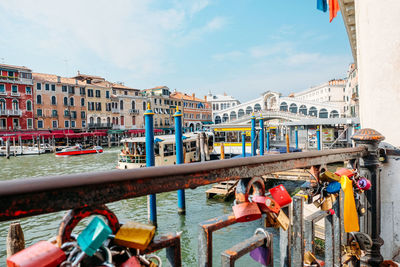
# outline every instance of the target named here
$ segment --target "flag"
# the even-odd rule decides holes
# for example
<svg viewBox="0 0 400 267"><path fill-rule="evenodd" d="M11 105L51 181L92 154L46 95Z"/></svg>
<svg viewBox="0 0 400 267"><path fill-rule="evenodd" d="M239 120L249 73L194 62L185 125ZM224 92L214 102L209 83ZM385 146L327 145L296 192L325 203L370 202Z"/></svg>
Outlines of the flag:
<svg viewBox="0 0 400 267"><path fill-rule="evenodd" d="M338 0L329 0L330 17L330 21L331 23L333 19L337 16L337 12L339 11L339 5Z"/></svg>
<svg viewBox="0 0 400 267"><path fill-rule="evenodd" d="M322 11L325 12L327 11L328 6L327 4L327 0L317 0L317 9Z"/></svg>

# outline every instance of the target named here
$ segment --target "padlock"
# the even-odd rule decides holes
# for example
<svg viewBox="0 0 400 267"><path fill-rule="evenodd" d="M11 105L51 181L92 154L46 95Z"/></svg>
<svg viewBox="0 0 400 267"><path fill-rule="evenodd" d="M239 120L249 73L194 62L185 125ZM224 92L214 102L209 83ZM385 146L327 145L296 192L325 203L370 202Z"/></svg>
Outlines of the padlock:
<svg viewBox="0 0 400 267"><path fill-rule="evenodd" d="M7 267L36 267L41 266L54 267L59 265L66 260L66 255L64 251L48 241L39 241L39 242L7 258Z"/></svg>
<svg viewBox="0 0 400 267"><path fill-rule="evenodd" d="M351 170L346 168L341 168L339 169L334 173L339 176L340 176L340 177L344 175L348 177L349 178L353 177L355 174L356 173Z"/></svg>
<svg viewBox="0 0 400 267"><path fill-rule="evenodd" d="M363 177L360 177L356 184L359 189L364 190L369 190L371 187L371 182L367 179Z"/></svg>
<svg viewBox="0 0 400 267"><path fill-rule="evenodd" d="M236 199L232 208L237 222L246 222L253 221L259 219L262 215L260 210L257 204L253 202L245 202L238 204L236 204Z"/></svg>
<svg viewBox="0 0 400 267"><path fill-rule="evenodd" d="M280 226L276 220L276 216L277 217L274 213L266 213L266 216L264 222L264 227L267 228L272 227L277 228L281 227Z"/></svg>
<svg viewBox="0 0 400 267"><path fill-rule="evenodd" d="M270 236L265 230L261 228L257 228L254 234L255 235L258 233L263 233L266 237L265 244L261 246L256 248L250 252L250 255L252 259L264 266L270 266L272 258L272 247L273 249L272 241Z"/></svg>
<svg viewBox="0 0 400 267"><path fill-rule="evenodd" d="M321 173L319 178L321 182L332 182L337 181L335 182L340 182L341 176L338 175L334 173L329 171L324 171L326 172Z"/></svg>
<svg viewBox="0 0 400 267"><path fill-rule="evenodd" d="M286 206L290 204L292 201L292 200L289 194L283 185L279 185L275 187L270 189L269 190L269 191L273 199L278 203L281 208Z"/></svg>
<svg viewBox="0 0 400 267"><path fill-rule="evenodd" d="M279 225L282 229L286 231L288 229L290 221L286 214L281 210L280 211L278 215L277 214L276 220ZM270 213L274 216L276 216L276 214Z"/></svg>
<svg viewBox="0 0 400 267"><path fill-rule="evenodd" d="M257 204L261 211L265 213L269 212L273 212L277 214L279 213L280 207L278 203L273 199L269 197L265 196L260 196L256 195L252 197L252 202L258 203Z"/></svg>
<svg viewBox="0 0 400 267"><path fill-rule="evenodd" d="M161 258L154 254L149 254L147 255L139 255L138 257L142 264L147 267L162 267L162 263ZM158 264L157 264L153 261L151 261L151 259L155 259L156 260Z"/></svg>
<svg viewBox="0 0 400 267"><path fill-rule="evenodd" d="M330 182L326 188L326 192L329 194L334 194L339 193L341 188L341 184L338 182Z"/></svg>
<svg viewBox="0 0 400 267"><path fill-rule="evenodd" d="M149 245L153 238L155 233L156 227L152 225L136 222L134 221L130 221L121 226L119 230L116 234L114 239L114 243L121 246L138 249L142 250L146 249L148 245Z"/></svg>
<svg viewBox="0 0 400 267"><path fill-rule="evenodd" d="M325 197L324 196L324 200L321 205L321 210L325 211L329 211L333 207L333 203L336 199L334 195L331 194L329 195Z"/></svg>
<svg viewBox="0 0 400 267"><path fill-rule="evenodd" d="M101 246L100 249L103 253L105 256L105 261L99 266L97 267L115 267L115 266L112 261L112 254L111 250L107 247L105 246Z"/></svg>
<svg viewBox="0 0 400 267"><path fill-rule="evenodd" d="M100 248L103 243L112 233L112 231L108 225L104 221L97 217L94 217L88 225L79 235L77 239L78 244L81 249L86 255L91 256Z"/></svg>
<svg viewBox="0 0 400 267"><path fill-rule="evenodd" d="M119 266L121 267L140 267L142 266L140 261L138 257L137 256L133 256L131 257L126 261Z"/></svg>
<svg viewBox="0 0 400 267"><path fill-rule="evenodd" d="M366 210L364 204L363 204L360 202L357 208L358 215L360 216L360 217L365 215L366 214Z"/></svg>

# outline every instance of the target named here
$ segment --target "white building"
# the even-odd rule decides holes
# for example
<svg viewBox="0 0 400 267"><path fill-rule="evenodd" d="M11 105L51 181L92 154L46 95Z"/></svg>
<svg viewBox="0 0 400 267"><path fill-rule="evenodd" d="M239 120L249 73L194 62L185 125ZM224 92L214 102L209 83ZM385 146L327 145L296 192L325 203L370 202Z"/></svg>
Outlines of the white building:
<svg viewBox="0 0 400 267"><path fill-rule="evenodd" d="M234 107L240 104L240 101L237 100L231 96L229 96L225 93L222 95L216 94L218 95L214 95L210 92L209 92L206 97L206 101L209 102L212 108L213 114L215 111L219 111Z"/></svg>
<svg viewBox="0 0 400 267"><path fill-rule="evenodd" d="M346 117L358 117L359 115L359 98L358 94L359 90L358 85L358 71L354 63L349 65L347 80L345 91L346 104L344 108L344 109Z"/></svg>
<svg viewBox="0 0 400 267"><path fill-rule="evenodd" d="M315 102L328 103L336 105L341 107L341 112L343 113L345 112L346 98L346 94L345 90L346 84L346 80L339 79L341 80L333 80L314 87L312 87L301 92L295 93L294 92L293 97L299 100L311 101Z"/></svg>

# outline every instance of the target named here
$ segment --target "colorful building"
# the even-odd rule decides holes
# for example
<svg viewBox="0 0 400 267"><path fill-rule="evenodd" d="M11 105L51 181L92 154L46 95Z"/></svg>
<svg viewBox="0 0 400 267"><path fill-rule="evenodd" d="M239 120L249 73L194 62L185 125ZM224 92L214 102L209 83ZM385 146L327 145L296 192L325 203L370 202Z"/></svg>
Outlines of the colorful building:
<svg viewBox="0 0 400 267"><path fill-rule="evenodd" d="M203 99L196 98L194 92L191 96L180 92L174 91L170 96L171 100L177 100L183 102L183 118L184 128L189 128L191 131L196 130L201 130L204 124L208 124L212 122L212 109L210 104L206 101L206 97L202 100Z"/></svg>
<svg viewBox="0 0 400 267"><path fill-rule="evenodd" d="M0 64L0 130L23 130L32 129L34 126L34 115L33 111L34 107L33 100L33 88L32 71L25 67Z"/></svg>

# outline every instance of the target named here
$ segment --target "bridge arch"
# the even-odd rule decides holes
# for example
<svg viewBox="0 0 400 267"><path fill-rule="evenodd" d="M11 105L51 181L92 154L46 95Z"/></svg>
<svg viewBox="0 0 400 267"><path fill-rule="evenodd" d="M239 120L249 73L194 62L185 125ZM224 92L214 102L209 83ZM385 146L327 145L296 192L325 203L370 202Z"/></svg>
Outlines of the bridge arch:
<svg viewBox="0 0 400 267"><path fill-rule="evenodd" d="M253 111L252 107L251 106L247 106L246 111L246 115L248 115L252 113Z"/></svg>
<svg viewBox="0 0 400 267"><path fill-rule="evenodd" d="M298 108L296 104L295 103L291 103L293 104L290 104L289 110L291 113L295 113L296 114L298 110Z"/></svg>
<svg viewBox="0 0 400 267"><path fill-rule="evenodd" d="M322 108L319 112L319 118L328 118L328 111L324 108Z"/></svg>
<svg viewBox="0 0 400 267"><path fill-rule="evenodd" d="M318 115L318 111L316 107L313 106L309 108L309 115L312 116L317 117Z"/></svg>
<svg viewBox="0 0 400 267"><path fill-rule="evenodd" d="M236 112L235 111L231 111L230 114L230 121L237 119Z"/></svg>
<svg viewBox="0 0 400 267"><path fill-rule="evenodd" d="M288 104L286 102L282 102L280 105L280 111L288 111Z"/></svg>
<svg viewBox="0 0 400 267"><path fill-rule="evenodd" d="M299 108L299 114L307 115L307 107L305 105L301 105Z"/></svg>
<svg viewBox="0 0 400 267"><path fill-rule="evenodd" d="M338 118L339 116L339 114L337 110L332 110L330 113L329 117L332 118Z"/></svg>
<svg viewBox="0 0 400 267"><path fill-rule="evenodd" d="M222 122L224 123L228 122L229 118L228 114L226 113L224 113L222 118Z"/></svg>
<svg viewBox="0 0 400 267"><path fill-rule="evenodd" d="M220 124L222 122L221 117L217 115L215 118L215 124Z"/></svg>
<svg viewBox="0 0 400 267"><path fill-rule="evenodd" d="M245 115L245 113L243 109L239 109L238 112L238 118L239 118Z"/></svg>
<svg viewBox="0 0 400 267"><path fill-rule="evenodd" d="M257 103L257 104L254 105L254 112L260 111L261 109L261 105Z"/></svg>

